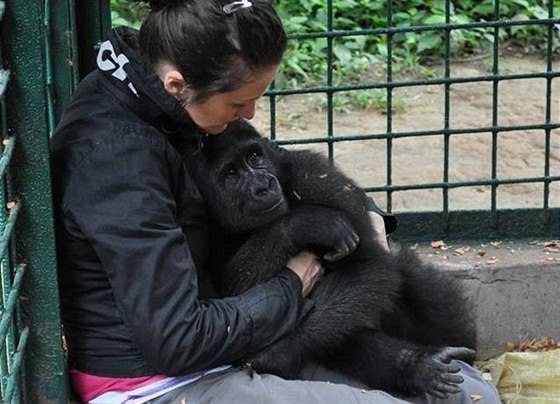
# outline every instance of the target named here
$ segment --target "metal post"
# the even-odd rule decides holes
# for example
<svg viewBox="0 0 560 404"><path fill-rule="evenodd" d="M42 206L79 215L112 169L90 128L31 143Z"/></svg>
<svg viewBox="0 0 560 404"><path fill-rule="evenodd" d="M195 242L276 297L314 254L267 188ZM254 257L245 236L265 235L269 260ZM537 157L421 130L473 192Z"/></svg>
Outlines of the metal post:
<svg viewBox="0 0 560 404"><path fill-rule="evenodd" d="M3 23L1 40L5 66L12 74L8 89L10 101L7 105L7 117L9 130L17 139L17 146L14 153L12 176L14 191L21 202L21 209L16 227L17 261L26 264L22 301L24 317L29 326L27 349L23 357L26 375L25 386L28 403L67 403L64 359L60 326L51 194L48 150L49 130L49 106L46 91L46 70L45 41L48 34L44 27L45 0L14 0L7 4Z"/></svg>

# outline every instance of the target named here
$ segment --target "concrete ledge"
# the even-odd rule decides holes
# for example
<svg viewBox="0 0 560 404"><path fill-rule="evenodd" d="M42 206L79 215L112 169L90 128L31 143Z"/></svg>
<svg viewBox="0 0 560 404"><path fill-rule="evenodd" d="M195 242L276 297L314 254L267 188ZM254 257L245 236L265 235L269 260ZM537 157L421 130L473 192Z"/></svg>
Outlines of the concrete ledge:
<svg viewBox="0 0 560 404"><path fill-rule="evenodd" d="M413 246L423 258L447 269L462 282L475 307L478 327L478 359L484 360L503 352L508 341L516 342L528 338L539 338L547 335L560 340L560 251L556 248L546 247L547 240L524 240L491 242L447 242L445 246L437 249L432 247L430 242Z"/></svg>

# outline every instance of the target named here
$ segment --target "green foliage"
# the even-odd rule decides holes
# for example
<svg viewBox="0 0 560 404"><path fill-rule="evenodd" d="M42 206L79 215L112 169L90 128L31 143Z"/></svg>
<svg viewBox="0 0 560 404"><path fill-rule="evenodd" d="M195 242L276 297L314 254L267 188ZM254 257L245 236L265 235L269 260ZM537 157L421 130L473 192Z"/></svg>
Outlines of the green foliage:
<svg viewBox="0 0 560 404"><path fill-rule="evenodd" d="M370 89L372 90L367 90L348 93L351 100L351 104L365 110L372 109L383 114L387 114L388 100L387 90L383 89ZM393 95L391 102L391 113L393 114L404 111L406 106L405 103L401 98L397 98Z"/></svg>
<svg viewBox="0 0 560 404"><path fill-rule="evenodd" d="M139 28L142 20L148 10L147 3L121 0L110 0L112 24L115 26L123 25Z"/></svg>
<svg viewBox="0 0 560 404"><path fill-rule="evenodd" d="M497 11L493 0L392 0L388 11L387 1L354 0L275 0L274 4L284 22L286 30L293 38L290 42L284 65L276 83L281 88L331 84L335 85L356 82L379 81L386 69L389 40L391 44L393 72L428 77L433 74L426 66L427 61L442 58L447 53L446 31L438 28L445 24L463 24L501 20L522 21L549 18L548 0L501 0ZM451 57L463 57L487 51L495 39L493 28L481 28L461 29L449 30L449 52ZM512 41L528 53L546 49L547 25L529 23L500 28L498 38L499 42ZM297 38L301 35L337 31L384 29L390 25L396 28L435 26L433 30L394 33L390 39L387 34L350 35L332 38L331 43L333 68L330 84L327 80L329 40L325 38ZM137 26L146 8L145 3L136 3L123 0L111 0L114 23ZM376 105L376 97L372 91L369 100L351 100L352 103ZM560 37L555 26L553 47L555 52L560 48ZM554 0L553 15L557 18L560 14L560 0ZM332 3L333 16L329 27L328 3ZM340 100L342 110L346 101Z"/></svg>
<svg viewBox="0 0 560 404"><path fill-rule="evenodd" d="M388 16L387 1L355 0L332 0L332 29L336 31L347 30L382 29L390 25L397 28L416 26L429 26L440 27L444 24L464 24L500 20L531 20L548 18L548 0L501 0L499 10L495 10L495 0L453 0L446 6L446 0L392 0L390 22ZM371 72L371 66L380 60L386 60L388 39L386 34L361 36L347 36L333 40L332 49L334 61L333 84L346 83L355 79L364 81L364 74ZM435 29L429 31L397 33L392 36L392 55L395 71L415 71L424 77L432 73L423 67L426 61L444 56L446 51L445 30ZM284 83L304 82L311 85L324 83L326 72L327 39L292 40L283 75ZM284 0L276 2L276 6L290 34L296 35L328 31L328 0ZM483 52L494 42L494 30L490 28L451 29L449 39L450 57L462 57ZM544 50L547 26L535 24L527 24L499 29L499 41L512 40L521 45L527 51ZM556 18L560 13L560 0L554 0L554 14ZM555 51L558 46L558 33L555 28Z"/></svg>

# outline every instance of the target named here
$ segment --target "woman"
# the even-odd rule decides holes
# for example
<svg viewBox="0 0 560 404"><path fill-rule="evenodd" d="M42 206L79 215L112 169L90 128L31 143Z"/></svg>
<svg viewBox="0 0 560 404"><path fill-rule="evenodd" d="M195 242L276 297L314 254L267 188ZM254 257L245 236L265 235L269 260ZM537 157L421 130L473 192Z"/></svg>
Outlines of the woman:
<svg viewBox="0 0 560 404"><path fill-rule="evenodd" d="M202 268L210 247L206 243L206 218L202 201L175 148L183 141L221 133L229 123L239 118L252 119L256 103L275 76L286 46L286 36L274 8L261 1L163 0L150 2L151 10L139 32L125 28L114 30L112 37L101 45L97 59L98 69L82 80L52 139L52 154L62 315L68 349L72 384L81 400L101 403L124 402L129 396L141 397L138 402L280 402L401 402L397 399L377 391L364 392L348 386L314 382L286 381L272 375L253 376L245 370L224 366L251 352L255 352L294 329L307 310L305 296L321 275L322 268L314 256L303 251L291 260L282 274L236 298L198 300L196 268Z"/></svg>

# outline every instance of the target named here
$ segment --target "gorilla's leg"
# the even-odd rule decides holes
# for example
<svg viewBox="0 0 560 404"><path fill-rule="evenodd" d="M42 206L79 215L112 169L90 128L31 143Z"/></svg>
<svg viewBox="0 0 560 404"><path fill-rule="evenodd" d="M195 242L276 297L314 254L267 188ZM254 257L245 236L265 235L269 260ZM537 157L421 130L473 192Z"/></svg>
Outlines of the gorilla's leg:
<svg viewBox="0 0 560 404"><path fill-rule="evenodd" d="M381 328L389 334L411 340L423 345L442 346L461 346L476 349L476 327L471 308L457 280L443 270L432 265L421 261L415 253L407 249L394 248L394 255L396 265L402 274L403 281L401 292L401 298L396 312L384 316Z"/></svg>
<svg viewBox="0 0 560 404"><path fill-rule="evenodd" d="M379 331L374 333L366 332L360 334L347 344L343 351L345 355L334 366L346 374L359 380L374 388L411 395L427 393L440 398L444 398L451 394L461 391L460 385L463 381L463 377L459 375L460 365L453 359L471 359L474 355L474 351L463 347L444 347L424 346L408 341L393 338Z"/></svg>

